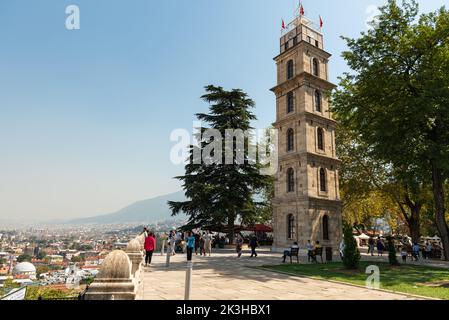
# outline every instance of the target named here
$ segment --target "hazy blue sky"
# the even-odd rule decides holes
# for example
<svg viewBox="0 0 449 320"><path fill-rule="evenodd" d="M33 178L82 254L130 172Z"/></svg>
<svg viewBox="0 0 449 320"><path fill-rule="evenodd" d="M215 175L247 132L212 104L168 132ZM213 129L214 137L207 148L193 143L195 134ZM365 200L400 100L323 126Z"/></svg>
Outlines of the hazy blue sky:
<svg viewBox="0 0 449 320"><path fill-rule="evenodd" d="M275 120L275 99L269 89L275 85L276 73L273 57L278 54L281 19L291 20L296 0L72 0L0 0L0 218L40 217L46 218L86 216L111 212L135 201L180 190L180 183L171 177L183 173L183 167L170 164L169 153L173 143L169 141L170 132L176 128L191 128L195 113L205 111L207 107L200 99L204 85L215 84L230 88L243 88L256 101L257 127L263 128ZM318 21L318 14L323 16L326 50L334 54L330 68L333 82L347 68L339 53L345 48L339 35L354 36L365 29L370 7L386 2L373 0L304 0L306 15ZM81 12L81 29L70 31L65 28L65 8L72 3L78 5ZM423 11L435 10L448 0L420 0Z"/></svg>

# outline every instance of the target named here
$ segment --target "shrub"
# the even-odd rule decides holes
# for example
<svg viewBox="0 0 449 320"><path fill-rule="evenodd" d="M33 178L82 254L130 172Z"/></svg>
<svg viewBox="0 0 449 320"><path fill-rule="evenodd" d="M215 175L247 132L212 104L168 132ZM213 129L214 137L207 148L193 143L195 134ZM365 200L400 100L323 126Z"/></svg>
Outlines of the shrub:
<svg viewBox="0 0 449 320"><path fill-rule="evenodd" d="M396 256L396 251L393 240L393 237L389 236L386 237L386 238L388 242L388 256L390 265L395 266L399 265L399 263Z"/></svg>
<svg viewBox="0 0 449 320"><path fill-rule="evenodd" d="M351 269L357 269L361 257L359 251L357 247L357 243L353 235L352 226L344 222L343 228L344 242L345 246L343 252L343 263L346 268Z"/></svg>

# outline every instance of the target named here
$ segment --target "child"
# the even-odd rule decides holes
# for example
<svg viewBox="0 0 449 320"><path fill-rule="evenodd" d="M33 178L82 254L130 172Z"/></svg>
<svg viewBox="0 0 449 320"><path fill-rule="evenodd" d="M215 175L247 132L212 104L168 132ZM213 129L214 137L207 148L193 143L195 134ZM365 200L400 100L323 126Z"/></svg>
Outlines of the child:
<svg viewBox="0 0 449 320"><path fill-rule="evenodd" d="M408 255L406 247L402 247L401 252L401 253L402 260L405 264L407 256Z"/></svg>

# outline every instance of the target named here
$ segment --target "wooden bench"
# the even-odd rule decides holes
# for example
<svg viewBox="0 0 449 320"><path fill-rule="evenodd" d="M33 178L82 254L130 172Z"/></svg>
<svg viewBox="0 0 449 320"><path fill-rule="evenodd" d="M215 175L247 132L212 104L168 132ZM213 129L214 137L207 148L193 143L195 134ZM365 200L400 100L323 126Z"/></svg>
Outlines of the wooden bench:
<svg viewBox="0 0 449 320"><path fill-rule="evenodd" d="M323 261L323 256L322 258L323 251L323 247L318 247L320 248L317 248L313 251L312 258L314 262L318 263L317 258L317 256L319 256L321 260L322 263Z"/></svg>
<svg viewBox="0 0 449 320"><path fill-rule="evenodd" d="M292 256L296 256L297 260L297 263L299 263L299 248L291 248L290 251L290 261L292 264Z"/></svg>

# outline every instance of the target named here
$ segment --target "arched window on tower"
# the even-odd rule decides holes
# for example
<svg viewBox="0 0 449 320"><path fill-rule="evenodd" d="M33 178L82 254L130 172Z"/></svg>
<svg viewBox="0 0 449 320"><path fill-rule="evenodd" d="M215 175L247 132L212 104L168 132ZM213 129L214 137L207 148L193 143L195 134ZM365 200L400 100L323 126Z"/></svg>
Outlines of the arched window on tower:
<svg viewBox="0 0 449 320"><path fill-rule="evenodd" d="M327 215L324 215L322 219L323 235L323 240L329 240L329 220Z"/></svg>
<svg viewBox="0 0 449 320"><path fill-rule="evenodd" d="M287 113L290 113L294 111L294 97L293 92L288 92L287 95Z"/></svg>
<svg viewBox="0 0 449 320"><path fill-rule="evenodd" d="M294 64L293 60L289 60L287 63L287 80L293 78L294 74Z"/></svg>
<svg viewBox="0 0 449 320"><path fill-rule="evenodd" d="M293 168L289 168L287 171L287 192L294 192L295 185L294 176L294 172Z"/></svg>
<svg viewBox="0 0 449 320"><path fill-rule="evenodd" d="M326 178L326 172L324 168L320 168L319 172L320 190L320 191L325 192L327 191Z"/></svg>
<svg viewBox="0 0 449 320"><path fill-rule="evenodd" d="M319 150L324 150L324 132L322 128L318 128L317 131L317 146Z"/></svg>
<svg viewBox="0 0 449 320"><path fill-rule="evenodd" d="M293 214L289 214L287 218L287 238L289 239L293 239L295 236L295 223Z"/></svg>
<svg viewBox="0 0 449 320"><path fill-rule="evenodd" d="M294 131L291 127L287 132L287 151L293 151L294 149Z"/></svg>
<svg viewBox="0 0 449 320"><path fill-rule="evenodd" d="M313 58L312 63L312 73L313 75L318 77L319 75L319 63L317 58Z"/></svg>
<svg viewBox="0 0 449 320"><path fill-rule="evenodd" d="M321 112L322 108L322 99L321 92L318 90L316 90L315 93L315 107L316 111Z"/></svg>

